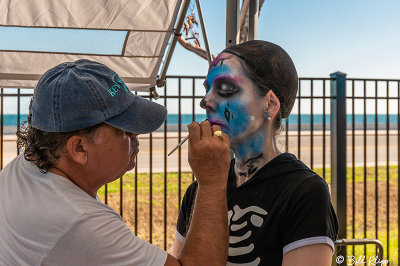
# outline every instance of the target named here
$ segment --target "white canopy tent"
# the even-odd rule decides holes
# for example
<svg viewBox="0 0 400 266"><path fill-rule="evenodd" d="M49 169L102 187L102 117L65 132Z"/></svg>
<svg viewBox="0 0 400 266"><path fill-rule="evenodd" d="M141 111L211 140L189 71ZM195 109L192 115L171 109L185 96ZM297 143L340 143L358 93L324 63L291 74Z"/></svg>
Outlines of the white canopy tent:
<svg viewBox="0 0 400 266"><path fill-rule="evenodd" d="M84 58L97 61L105 64L117 72L131 90L149 90L157 84L162 84L176 41L177 35L172 41L167 54L166 49L172 34L179 34L190 0L185 0L183 5L181 0L19 0L1 0L0 5L0 34L3 30L3 38L0 37L0 87L33 88L42 74L50 68L62 62L71 61ZM166 59L161 75L161 81L158 76L163 58Z"/></svg>

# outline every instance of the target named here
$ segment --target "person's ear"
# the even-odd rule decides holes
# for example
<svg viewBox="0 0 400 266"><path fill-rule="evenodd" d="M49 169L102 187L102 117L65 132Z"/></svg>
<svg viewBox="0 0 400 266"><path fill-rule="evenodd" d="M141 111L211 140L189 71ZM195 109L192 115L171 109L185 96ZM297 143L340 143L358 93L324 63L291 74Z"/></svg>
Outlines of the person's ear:
<svg viewBox="0 0 400 266"><path fill-rule="evenodd" d="M86 138L78 135L74 135L68 139L66 146L69 157L75 162L79 164L84 165L87 163L88 159L88 144L87 146L88 141Z"/></svg>
<svg viewBox="0 0 400 266"><path fill-rule="evenodd" d="M272 90L269 90L267 94L264 97L265 103L264 112L266 117L270 117L272 120L278 112L280 108L280 103L279 99Z"/></svg>

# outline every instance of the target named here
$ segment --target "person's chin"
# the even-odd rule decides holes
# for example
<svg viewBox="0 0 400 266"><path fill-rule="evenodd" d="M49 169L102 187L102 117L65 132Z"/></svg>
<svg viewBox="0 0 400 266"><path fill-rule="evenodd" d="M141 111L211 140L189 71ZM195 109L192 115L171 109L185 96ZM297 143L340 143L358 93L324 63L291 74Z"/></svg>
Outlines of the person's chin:
<svg viewBox="0 0 400 266"><path fill-rule="evenodd" d="M136 166L136 154L134 154L132 159L128 165L127 170L125 171L129 171L135 168Z"/></svg>

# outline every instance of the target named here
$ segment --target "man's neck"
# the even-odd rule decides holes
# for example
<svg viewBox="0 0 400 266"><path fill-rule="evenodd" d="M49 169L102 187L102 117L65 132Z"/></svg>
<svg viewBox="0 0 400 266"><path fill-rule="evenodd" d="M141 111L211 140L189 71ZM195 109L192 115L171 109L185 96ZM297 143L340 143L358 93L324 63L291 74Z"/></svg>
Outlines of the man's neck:
<svg viewBox="0 0 400 266"><path fill-rule="evenodd" d="M86 179L79 176L76 176L66 171L64 167L62 165L58 164L49 169L49 172L51 172L58 175L68 179L69 180L88 194L92 197L96 199L97 193L97 189L90 189L91 185L86 182Z"/></svg>
<svg viewBox="0 0 400 266"><path fill-rule="evenodd" d="M272 132L265 127L262 127L256 132L250 136L243 140L237 143L233 142L231 143L231 147L235 154L235 163L236 185L237 187L241 185L245 182L252 178L258 170L271 160L277 156L281 153L277 147L275 141L274 137L266 132Z"/></svg>

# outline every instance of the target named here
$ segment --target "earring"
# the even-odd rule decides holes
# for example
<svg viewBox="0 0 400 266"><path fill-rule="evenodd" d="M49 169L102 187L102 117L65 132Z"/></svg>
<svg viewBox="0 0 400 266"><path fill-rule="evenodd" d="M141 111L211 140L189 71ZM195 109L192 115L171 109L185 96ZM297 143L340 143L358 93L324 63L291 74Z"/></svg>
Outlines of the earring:
<svg viewBox="0 0 400 266"><path fill-rule="evenodd" d="M269 122L271 120L271 116L270 118L269 114L267 110L264 114L264 118L268 120Z"/></svg>

